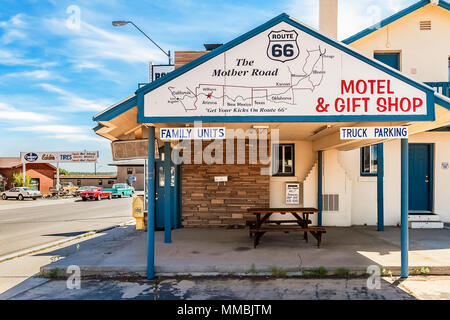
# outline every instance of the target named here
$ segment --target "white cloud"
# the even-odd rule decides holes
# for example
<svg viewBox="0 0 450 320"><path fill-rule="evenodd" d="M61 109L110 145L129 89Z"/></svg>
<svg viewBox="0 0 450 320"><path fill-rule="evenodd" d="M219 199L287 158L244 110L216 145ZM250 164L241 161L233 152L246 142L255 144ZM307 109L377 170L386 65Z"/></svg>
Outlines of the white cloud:
<svg viewBox="0 0 450 320"><path fill-rule="evenodd" d="M314 28L318 29L319 21L319 0L291 0L287 5L287 9L286 13L298 20Z"/></svg>
<svg viewBox="0 0 450 320"><path fill-rule="evenodd" d="M82 20L79 30L71 30L66 27L66 21L62 19L48 19L44 21L49 31L55 34L68 36L68 52L72 53L74 58L81 61L89 61L94 62L100 60L120 60L129 63L139 63L151 61L158 62L165 62L166 58L164 54L145 38L136 30L131 30L125 26L123 29L115 29L111 32L88 23ZM159 45L164 46L164 44Z"/></svg>
<svg viewBox="0 0 450 320"><path fill-rule="evenodd" d="M27 121L32 122L46 122L59 119L59 118L46 114L27 111L23 111L12 106L4 103L0 102L0 121L23 121L23 122Z"/></svg>
<svg viewBox="0 0 450 320"><path fill-rule="evenodd" d="M374 0L361 0L357 1L351 0L339 0L338 26L338 39L344 39L357 33L368 27L375 25L385 18L407 7L412 4L415 0L394 0L382 1L382 2Z"/></svg>
<svg viewBox="0 0 450 320"><path fill-rule="evenodd" d="M57 139L64 140L70 142L90 141L101 142L108 142L108 140L99 137L95 135L92 131L92 128L83 126L59 125L53 124L48 125L21 126L9 128L6 130L24 132L29 132L39 134L44 138L49 139ZM90 136L89 132L92 132Z"/></svg>
<svg viewBox="0 0 450 320"><path fill-rule="evenodd" d="M34 65L38 63L38 59L29 59L22 57L22 54L16 51L9 51L5 49L0 49L0 65Z"/></svg>
<svg viewBox="0 0 450 320"><path fill-rule="evenodd" d="M5 74L2 76L0 76L0 81L9 79L14 78L26 79L39 80L43 80L56 79L62 81L67 81L67 79L55 74L52 72L48 70L43 69L39 69L39 70L16 72L14 72Z"/></svg>
<svg viewBox="0 0 450 320"><path fill-rule="evenodd" d="M43 83L38 85L49 92L57 93L59 95L58 99L62 101L64 105L58 109L61 111L99 111L105 109L105 106L111 105L113 103L107 99L98 99L92 100L83 98L73 93L51 84Z"/></svg>
<svg viewBox="0 0 450 320"><path fill-rule="evenodd" d="M0 28L3 28L4 30L3 34L0 39L3 44L9 44L17 40L23 40L28 37L25 33L20 30L27 26L24 20L24 14L17 14L9 19L8 21L0 21Z"/></svg>

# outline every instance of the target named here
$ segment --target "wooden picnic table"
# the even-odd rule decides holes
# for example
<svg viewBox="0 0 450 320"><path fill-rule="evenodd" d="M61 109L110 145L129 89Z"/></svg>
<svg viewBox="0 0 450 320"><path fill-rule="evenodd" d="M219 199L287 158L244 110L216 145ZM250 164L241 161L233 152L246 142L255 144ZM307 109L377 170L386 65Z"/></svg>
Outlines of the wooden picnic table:
<svg viewBox="0 0 450 320"><path fill-rule="evenodd" d="M318 247L320 247L322 233L326 233L325 227L318 227L310 226L311 222L308 215L320 212L315 208L250 208L246 211L255 215L256 220L247 220L247 224L249 228L250 237L254 239L254 249L258 245L261 237L267 232L283 232L287 233L292 232L304 232L304 241L308 242L308 231L318 240ZM273 213L287 214L291 214L296 220L269 220L269 218Z"/></svg>

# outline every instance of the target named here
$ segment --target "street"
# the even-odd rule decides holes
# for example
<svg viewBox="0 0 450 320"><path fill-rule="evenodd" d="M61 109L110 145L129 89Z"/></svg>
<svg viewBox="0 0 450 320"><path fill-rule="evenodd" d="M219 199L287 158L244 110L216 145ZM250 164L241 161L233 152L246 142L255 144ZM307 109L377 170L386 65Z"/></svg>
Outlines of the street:
<svg viewBox="0 0 450 320"><path fill-rule="evenodd" d="M132 219L131 210L131 198L117 199L85 202L78 199L23 201L9 200L0 202L0 257L19 251L74 236L126 222Z"/></svg>

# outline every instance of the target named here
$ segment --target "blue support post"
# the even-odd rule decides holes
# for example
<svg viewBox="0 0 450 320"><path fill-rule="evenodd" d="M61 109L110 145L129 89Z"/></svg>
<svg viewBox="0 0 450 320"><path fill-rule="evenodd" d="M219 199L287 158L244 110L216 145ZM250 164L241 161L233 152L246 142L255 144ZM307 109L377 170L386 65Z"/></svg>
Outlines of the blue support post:
<svg viewBox="0 0 450 320"><path fill-rule="evenodd" d="M164 235L165 243L171 243L171 226L172 228L171 219L171 147L170 142L164 142L164 177L165 175L164 182Z"/></svg>
<svg viewBox="0 0 450 320"><path fill-rule="evenodd" d="M401 278L408 278L408 252L409 248L408 229L408 188L408 177L409 173L408 164L408 138L403 138L405 139L401 139Z"/></svg>
<svg viewBox="0 0 450 320"><path fill-rule="evenodd" d="M322 202L323 198L322 193L322 179L323 151L318 151L318 212L318 226L322 226Z"/></svg>
<svg viewBox="0 0 450 320"><path fill-rule="evenodd" d="M377 146L377 231L384 231L384 190L383 186L384 186L383 182L384 176L384 156L383 143L379 143Z"/></svg>
<svg viewBox="0 0 450 320"><path fill-rule="evenodd" d="M147 222L147 266L147 279L154 279L155 275L154 268L154 255L155 215L155 157L154 147L155 131L155 127L149 127L148 146L148 164L147 168L148 172L147 181Z"/></svg>

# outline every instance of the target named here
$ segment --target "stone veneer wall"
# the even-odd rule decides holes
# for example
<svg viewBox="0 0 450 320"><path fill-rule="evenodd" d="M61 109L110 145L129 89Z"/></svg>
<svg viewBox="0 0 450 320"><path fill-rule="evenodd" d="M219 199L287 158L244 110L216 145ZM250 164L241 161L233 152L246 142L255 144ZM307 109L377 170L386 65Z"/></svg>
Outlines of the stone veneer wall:
<svg viewBox="0 0 450 320"><path fill-rule="evenodd" d="M269 207L269 193L270 175L261 175L261 168L267 167L267 165L257 164L248 164L248 147L247 149L246 164L215 164L211 165L201 164L182 164L182 210L183 226L188 227L209 227L241 225L245 225L245 215L247 215L247 209L251 207ZM228 182L214 182L214 176L228 176Z"/></svg>

